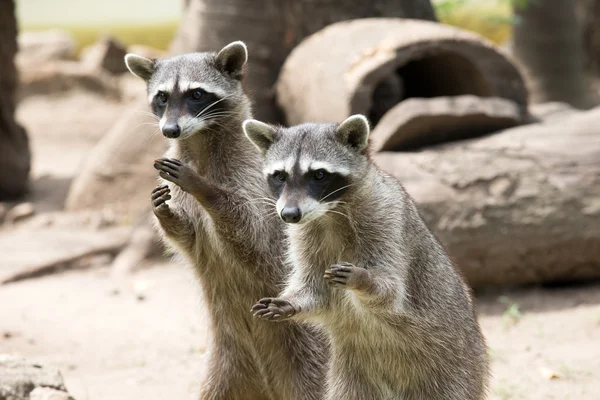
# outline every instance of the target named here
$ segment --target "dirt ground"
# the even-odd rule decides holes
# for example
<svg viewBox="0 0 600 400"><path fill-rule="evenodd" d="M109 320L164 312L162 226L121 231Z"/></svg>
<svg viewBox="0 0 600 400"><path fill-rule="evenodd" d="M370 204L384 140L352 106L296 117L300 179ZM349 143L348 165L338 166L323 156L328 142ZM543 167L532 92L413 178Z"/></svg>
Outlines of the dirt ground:
<svg viewBox="0 0 600 400"><path fill-rule="evenodd" d="M53 364L62 369L68 390L79 400L193 399L198 391L207 341L207 323L199 287L188 268L167 261L151 264L125 280L114 280L105 266L79 271L65 272L0 286L0 353L20 354L43 364ZM520 399L535 400L549 399L576 400L597 399L600 389L600 283L581 286L536 288L477 293L477 303L482 327L489 344L493 370L490 400ZM81 92L62 97L31 97L24 100L18 109L18 117L29 130L35 157L32 193L29 200L34 202L38 214L59 210L69 184L85 154L109 127L124 105ZM16 251L35 251L35 249L19 249L19 243L14 243ZM5 226L3 235L10 234Z"/></svg>

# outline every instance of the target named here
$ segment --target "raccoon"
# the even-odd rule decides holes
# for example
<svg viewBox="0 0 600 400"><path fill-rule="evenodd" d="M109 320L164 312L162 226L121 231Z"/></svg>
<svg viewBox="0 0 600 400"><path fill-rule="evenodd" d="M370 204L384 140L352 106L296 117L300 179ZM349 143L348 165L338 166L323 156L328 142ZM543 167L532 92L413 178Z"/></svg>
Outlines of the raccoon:
<svg viewBox="0 0 600 400"><path fill-rule="evenodd" d="M170 148L164 156L153 163L162 180L151 196L154 215L165 240L192 264L201 284L210 316L212 331L208 357L208 371L203 383L200 400L240 400L319 399L323 397L327 349L323 340L315 329L298 324L266 325L251 317L247 310L263 292L276 294L281 288L289 268L282 253L283 223L274 215L262 177L260 156L253 146L243 138L242 121L251 117L250 101L242 89L243 68L247 60L247 48L242 42L233 42L218 52L191 53L160 60L152 60L131 54L126 56L126 63L130 71L147 82L148 99L164 136L170 140Z"/></svg>
<svg viewBox="0 0 600 400"><path fill-rule="evenodd" d="M294 320L323 326L331 339L331 356L328 369L326 399L365 400L397 399L408 400L480 400L486 397L489 373L485 342L478 325L469 289L455 269L443 247L422 220L413 201L396 180L378 169L370 159L368 148L369 123L364 116L354 115L338 125L308 123L288 128L278 128L254 120L244 121L244 132L264 156L263 171L276 202L276 212L288 225L289 259L295 266L284 291L277 298L264 297L251 308L258 319L273 321Z"/></svg>

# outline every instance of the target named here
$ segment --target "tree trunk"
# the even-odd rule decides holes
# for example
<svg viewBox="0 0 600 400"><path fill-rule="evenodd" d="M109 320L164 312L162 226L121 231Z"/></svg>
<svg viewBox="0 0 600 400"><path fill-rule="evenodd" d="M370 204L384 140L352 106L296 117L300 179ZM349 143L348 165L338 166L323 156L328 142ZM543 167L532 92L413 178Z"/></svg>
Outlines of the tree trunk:
<svg viewBox="0 0 600 400"><path fill-rule="evenodd" d="M282 65L291 50L303 39L332 23L344 20L369 17L400 17L431 20L435 20L434 11L429 0L373 0L367 1L329 0L192 0L170 49L173 54L194 51L214 51L235 40L244 40L248 46L250 56L249 67L245 83L255 105L254 110L255 117L261 120L271 122L282 122L275 105L273 88Z"/></svg>
<svg viewBox="0 0 600 400"><path fill-rule="evenodd" d="M513 38L512 45L513 53L522 66L529 85L532 102L539 103L553 101L565 102L579 108L588 108L594 104L584 76L584 56L582 42L576 14L576 0L544 0L542 1L529 1L526 7L519 7L515 6L514 13L517 18L513 31Z"/></svg>
<svg viewBox="0 0 600 400"><path fill-rule="evenodd" d="M585 65L587 70L596 76L600 75L600 0L578 0L578 16L581 26L585 56Z"/></svg>
<svg viewBox="0 0 600 400"><path fill-rule="evenodd" d="M573 281L600 278L600 107L590 111L550 119L546 122L523 126L472 140L445 144L414 153L376 153L372 157L382 169L397 177L416 201L422 216L448 249L451 256L472 286L524 284L557 281Z"/></svg>
<svg viewBox="0 0 600 400"><path fill-rule="evenodd" d="M14 59L17 49L17 27L13 0L0 1L0 199L17 197L23 194L27 188L30 165L30 155L28 139L25 130L15 121L14 117L16 98L16 91L18 80Z"/></svg>

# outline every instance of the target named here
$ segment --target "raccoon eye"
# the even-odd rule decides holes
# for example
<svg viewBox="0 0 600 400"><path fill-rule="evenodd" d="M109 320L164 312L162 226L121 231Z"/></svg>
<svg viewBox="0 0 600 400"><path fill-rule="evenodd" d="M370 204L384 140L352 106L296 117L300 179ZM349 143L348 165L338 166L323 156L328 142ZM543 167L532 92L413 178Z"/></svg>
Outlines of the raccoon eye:
<svg viewBox="0 0 600 400"><path fill-rule="evenodd" d="M280 182L284 182L286 180L287 176L285 172L281 171L276 171L273 175L273 176L276 180Z"/></svg>
<svg viewBox="0 0 600 400"><path fill-rule="evenodd" d="M321 180L325 177L327 173L325 170L321 169L316 171L313 173L313 179L316 180Z"/></svg>
<svg viewBox="0 0 600 400"><path fill-rule="evenodd" d="M191 95L191 97L195 100L200 100L203 96L203 92L200 90L194 90Z"/></svg>
<svg viewBox="0 0 600 400"><path fill-rule="evenodd" d="M156 96L160 103L165 104L167 103L168 99L168 97L167 93L163 92L164 91L159 91Z"/></svg>

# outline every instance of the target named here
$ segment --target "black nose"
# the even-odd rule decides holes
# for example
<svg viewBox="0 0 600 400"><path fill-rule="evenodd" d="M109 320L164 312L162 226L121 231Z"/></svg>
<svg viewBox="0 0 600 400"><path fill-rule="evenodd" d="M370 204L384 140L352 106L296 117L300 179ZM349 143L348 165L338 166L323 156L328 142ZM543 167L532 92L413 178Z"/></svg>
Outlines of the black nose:
<svg viewBox="0 0 600 400"><path fill-rule="evenodd" d="M302 215L300 209L297 207L285 207L281 212L281 217L284 222L289 223L296 223L300 221Z"/></svg>
<svg viewBox="0 0 600 400"><path fill-rule="evenodd" d="M179 137L181 132L180 128L178 124L165 124L162 129L162 134L168 138L175 138Z"/></svg>

